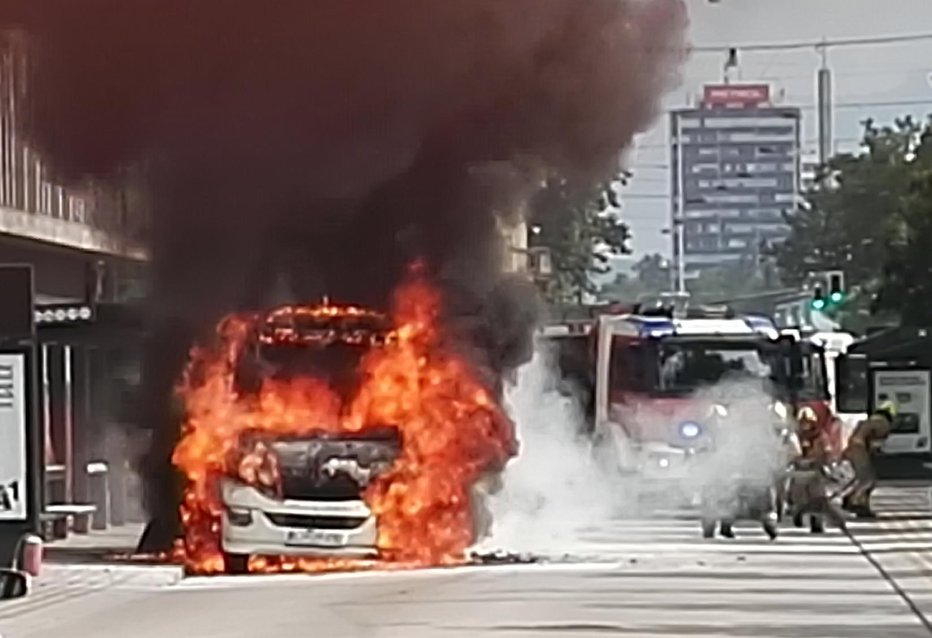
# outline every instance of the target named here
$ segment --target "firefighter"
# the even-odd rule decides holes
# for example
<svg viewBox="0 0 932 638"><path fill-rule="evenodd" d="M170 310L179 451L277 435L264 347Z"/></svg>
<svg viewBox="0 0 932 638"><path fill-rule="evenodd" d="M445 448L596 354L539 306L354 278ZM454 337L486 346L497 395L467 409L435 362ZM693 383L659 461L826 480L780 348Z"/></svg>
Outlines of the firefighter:
<svg viewBox="0 0 932 638"><path fill-rule="evenodd" d="M800 409L797 417L799 444L799 453L792 463L789 485L789 498L794 526L802 527L804 515L809 514L810 531L815 534L824 533L824 516L831 516L838 524L840 520L831 509L831 505L828 499L825 472L831 460L831 446L826 430L820 425L817 413L809 406Z"/></svg>
<svg viewBox="0 0 932 638"><path fill-rule="evenodd" d="M852 490L844 499L843 507L861 518L871 518L876 517L870 507L870 498L876 483L876 476L871 457L872 453L879 452L883 443L889 435L897 410L893 401L883 401L870 417L859 422L848 439L848 443L842 456L851 463L855 474L855 480Z"/></svg>
<svg viewBox="0 0 932 638"><path fill-rule="evenodd" d="M779 484L785 475L786 463L789 459L785 455L792 447L794 437L784 422L772 431L775 435L772 451L776 451L780 461L775 464L768 462L761 463L752 459L750 467L742 454L742 461L735 465L733 459L723 458L717 468L723 472L703 488L702 505L702 532L704 538L712 538L718 523L722 537L735 538L734 524L738 519L758 521L765 533L771 540L776 540L781 506L781 490ZM774 476L773 469L778 469L779 476Z"/></svg>

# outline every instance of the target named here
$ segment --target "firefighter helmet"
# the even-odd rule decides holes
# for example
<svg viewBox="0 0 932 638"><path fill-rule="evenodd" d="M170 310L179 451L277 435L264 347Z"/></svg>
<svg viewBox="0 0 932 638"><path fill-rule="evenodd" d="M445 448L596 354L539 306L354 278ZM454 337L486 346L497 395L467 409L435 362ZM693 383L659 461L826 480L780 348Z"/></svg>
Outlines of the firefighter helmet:
<svg viewBox="0 0 932 638"><path fill-rule="evenodd" d="M885 417L891 422L894 420L897 415L897 407L894 401L886 400L880 403L875 410L875 413Z"/></svg>
<svg viewBox="0 0 932 638"><path fill-rule="evenodd" d="M798 412L797 416L797 420L801 423L812 423L818 421L818 417L815 410L809 406L803 406Z"/></svg>

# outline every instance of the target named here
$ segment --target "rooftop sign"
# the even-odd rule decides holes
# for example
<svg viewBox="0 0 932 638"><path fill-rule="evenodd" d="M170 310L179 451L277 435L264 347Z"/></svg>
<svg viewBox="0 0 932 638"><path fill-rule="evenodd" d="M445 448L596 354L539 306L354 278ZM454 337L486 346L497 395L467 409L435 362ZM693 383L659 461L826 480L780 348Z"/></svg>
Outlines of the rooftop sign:
<svg viewBox="0 0 932 638"><path fill-rule="evenodd" d="M770 87L766 84L744 84L738 85L725 84L721 85L708 85L704 86L703 105L709 107L743 108L767 105L770 103Z"/></svg>

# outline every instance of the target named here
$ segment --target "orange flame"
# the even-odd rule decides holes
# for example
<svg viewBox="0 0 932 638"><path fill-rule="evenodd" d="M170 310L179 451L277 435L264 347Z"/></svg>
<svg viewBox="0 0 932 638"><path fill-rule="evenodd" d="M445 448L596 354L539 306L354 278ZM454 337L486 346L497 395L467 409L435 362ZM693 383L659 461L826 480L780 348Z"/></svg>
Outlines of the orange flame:
<svg viewBox="0 0 932 638"><path fill-rule="evenodd" d="M224 569L220 543L221 504L217 482L223 475L238 477L251 483L267 485L278 470L264 456L260 446L244 456L235 454L245 433L306 434L310 423L314 431L359 432L384 424L396 424L402 437L402 451L391 469L371 483L363 496L378 520L378 546L381 566L422 566L461 562L474 537L469 488L486 472L500 470L517 449L513 429L492 393L479 382L477 373L467 361L442 347L438 325L441 302L439 293L415 273L415 277L396 291L391 336L379 347L368 348L358 367L360 383L353 397L343 398L323 381L312 377L283 380L264 379L256 397L238 396L233 383L235 365L257 324L258 316L231 316L219 323L215 347L194 349L178 392L187 413L183 436L172 457L187 479L182 511L185 562L191 571L216 574ZM251 571L311 571L366 568L373 562L257 556L250 563ZM366 309L328 305L292 311L313 316L375 316Z"/></svg>

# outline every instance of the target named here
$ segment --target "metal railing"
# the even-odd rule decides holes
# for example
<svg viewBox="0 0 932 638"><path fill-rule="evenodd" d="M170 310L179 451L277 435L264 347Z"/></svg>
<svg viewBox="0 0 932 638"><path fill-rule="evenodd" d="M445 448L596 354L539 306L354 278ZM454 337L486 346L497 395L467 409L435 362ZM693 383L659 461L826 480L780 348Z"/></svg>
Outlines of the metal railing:
<svg viewBox="0 0 932 638"><path fill-rule="evenodd" d="M89 182L77 185L57 183L42 158L26 141L21 133L23 114L26 102L26 74L25 57L13 38L0 32L0 209L5 209L8 219L0 225L0 232L32 234L30 229L45 228L52 220L82 226L98 232L94 245L104 252L124 252L118 246L142 245L147 228L147 215L139 199L135 198L130 186L115 186ZM47 231L45 236L63 236L61 232ZM22 212L34 218L23 217Z"/></svg>

